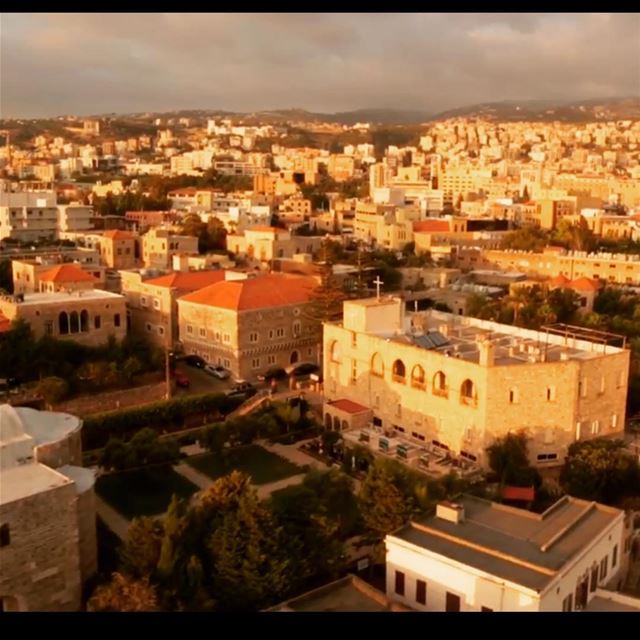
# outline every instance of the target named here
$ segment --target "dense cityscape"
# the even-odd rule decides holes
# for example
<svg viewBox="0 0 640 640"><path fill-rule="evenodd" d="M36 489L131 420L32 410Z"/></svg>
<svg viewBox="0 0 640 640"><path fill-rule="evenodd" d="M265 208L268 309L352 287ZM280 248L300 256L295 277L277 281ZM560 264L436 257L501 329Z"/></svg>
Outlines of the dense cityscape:
<svg viewBox="0 0 640 640"><path fill-rule="evenodd" d="M0 611L502 612L640 611L640 96L623 98L488 102L436 113L375 108L329 113L299 109L244 111L203 109L1 119L0 128Z"/></svg>

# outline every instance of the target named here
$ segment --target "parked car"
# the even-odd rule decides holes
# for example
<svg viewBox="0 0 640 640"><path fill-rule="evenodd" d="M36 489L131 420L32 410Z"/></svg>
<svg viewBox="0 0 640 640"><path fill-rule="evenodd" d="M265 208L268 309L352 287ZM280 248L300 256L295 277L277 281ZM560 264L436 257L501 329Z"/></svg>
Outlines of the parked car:
<svg viewBox="0 0 640 640"><path fill-rule="evenodd" d="M258 375L258 380L260 381L269 383L273 380L278 380L283 379L287 377L287 371L283 368L275 367L268 370L263 374Z"/></svg>
<svg viewBox="0 0 640 640"><path fill-rule="evenodd" d="M222 366L216 365L210 365L208 364L204 366L204 371L213 376L221 380L228 379L230 376L230 372Z"/></svg>
<svg viewBox="0 0 640 640"><path fill-rule="evenodd" d="M196 355L188 355L184 358L184 362L189 366L198 368L203 369L206 365L206 361L202 358Z"/></svg>
<svg viewBox="0 0 640 640"><path fill-rule="evenodd" d="M289 370L289 375L295 377L299 377L308 375L312 374L316 374L320 372L320 368L318 365L311 363L303 363L294 366Z"/></svg>
<svg viewBox="0 0 640 640"><path fill-rule="evenodd" d="M184 388L190 388L190 381L188 377L184 373L179 370L174 370L173 375L176 381L176 386Z"/></svg>
<svg viewBox="0 0 640 640"><path fill-rule="evenodd" d="M226 395L229 397L238 398L242 398L247 399L251 397L257 393L257 390L254 385L248 382L240 382L233 385Z"/></svg>

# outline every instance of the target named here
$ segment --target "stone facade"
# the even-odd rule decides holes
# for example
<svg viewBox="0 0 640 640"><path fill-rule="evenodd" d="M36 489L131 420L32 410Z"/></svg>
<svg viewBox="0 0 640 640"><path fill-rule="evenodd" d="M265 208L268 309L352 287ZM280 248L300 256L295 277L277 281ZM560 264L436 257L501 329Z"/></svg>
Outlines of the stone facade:
<svg viewBox="0 0 640 640"><path fill-rule="evenodd" d="M439 447L482 465L487 465L485 449L497 438L522 429L528 432L531 462L540 465L561 464L571 443L577 440L605 435L620 436L624 430L628 372L630 355L628 350L575 340L565 348L561 336L548 336L547 356L539 333L498 324L436 312L415 315L413 321L429 317L451 346L437 349L423 348L415 344L399 300L384 299L378 303L371 300L345 302L345 322L324 324L324 363L325 395L328 400L344 398L369 406L384 428L397 431L420 442ZM457 344L458 336L472 335Z"/></svg>
<svg viewBox="0 0 640 640"><path fill-rule="evenodd" d="M0 298L0 310L9 320L22 319L29 323L37 339L46 334L59 339L70 339L86 345L98 346L106 343L112 334L119 342L127 333L125 297L114 293L97 290L68 292L23 294L22 299L16 296L5 296Z"/></svg>

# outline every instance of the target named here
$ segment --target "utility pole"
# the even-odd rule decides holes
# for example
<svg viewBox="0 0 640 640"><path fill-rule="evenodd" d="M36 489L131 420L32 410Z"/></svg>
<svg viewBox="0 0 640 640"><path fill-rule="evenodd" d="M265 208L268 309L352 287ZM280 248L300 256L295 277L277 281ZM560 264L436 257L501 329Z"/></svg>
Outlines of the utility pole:
<svg viewBox="0 0 640 640"><path fill-rule="evenodd" d="M169 347L169 343L171 334L171 330L167 333L167 337L165 341L165 375L166 393L165 391L166 400L170 400L172 396L171 375L171 353Z"/></svg>

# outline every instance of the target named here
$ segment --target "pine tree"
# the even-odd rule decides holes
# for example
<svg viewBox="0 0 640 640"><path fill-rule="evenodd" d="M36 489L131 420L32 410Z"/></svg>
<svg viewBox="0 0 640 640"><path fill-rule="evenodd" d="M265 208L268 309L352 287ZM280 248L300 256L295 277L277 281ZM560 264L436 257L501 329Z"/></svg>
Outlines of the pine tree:
<svg viewBox="0 0 640 640"><path fill-rule="evenodd" d="M260 502L254 489L247 486L240 497L236 507L225 514L221 524L214 531L209 541L213 570L213 592L222 609L231 610L256 610L282 600L290 591L294 583L293 567L289 558L288 541L284 535L283 528L279 526L269 508Z"/></svg>

